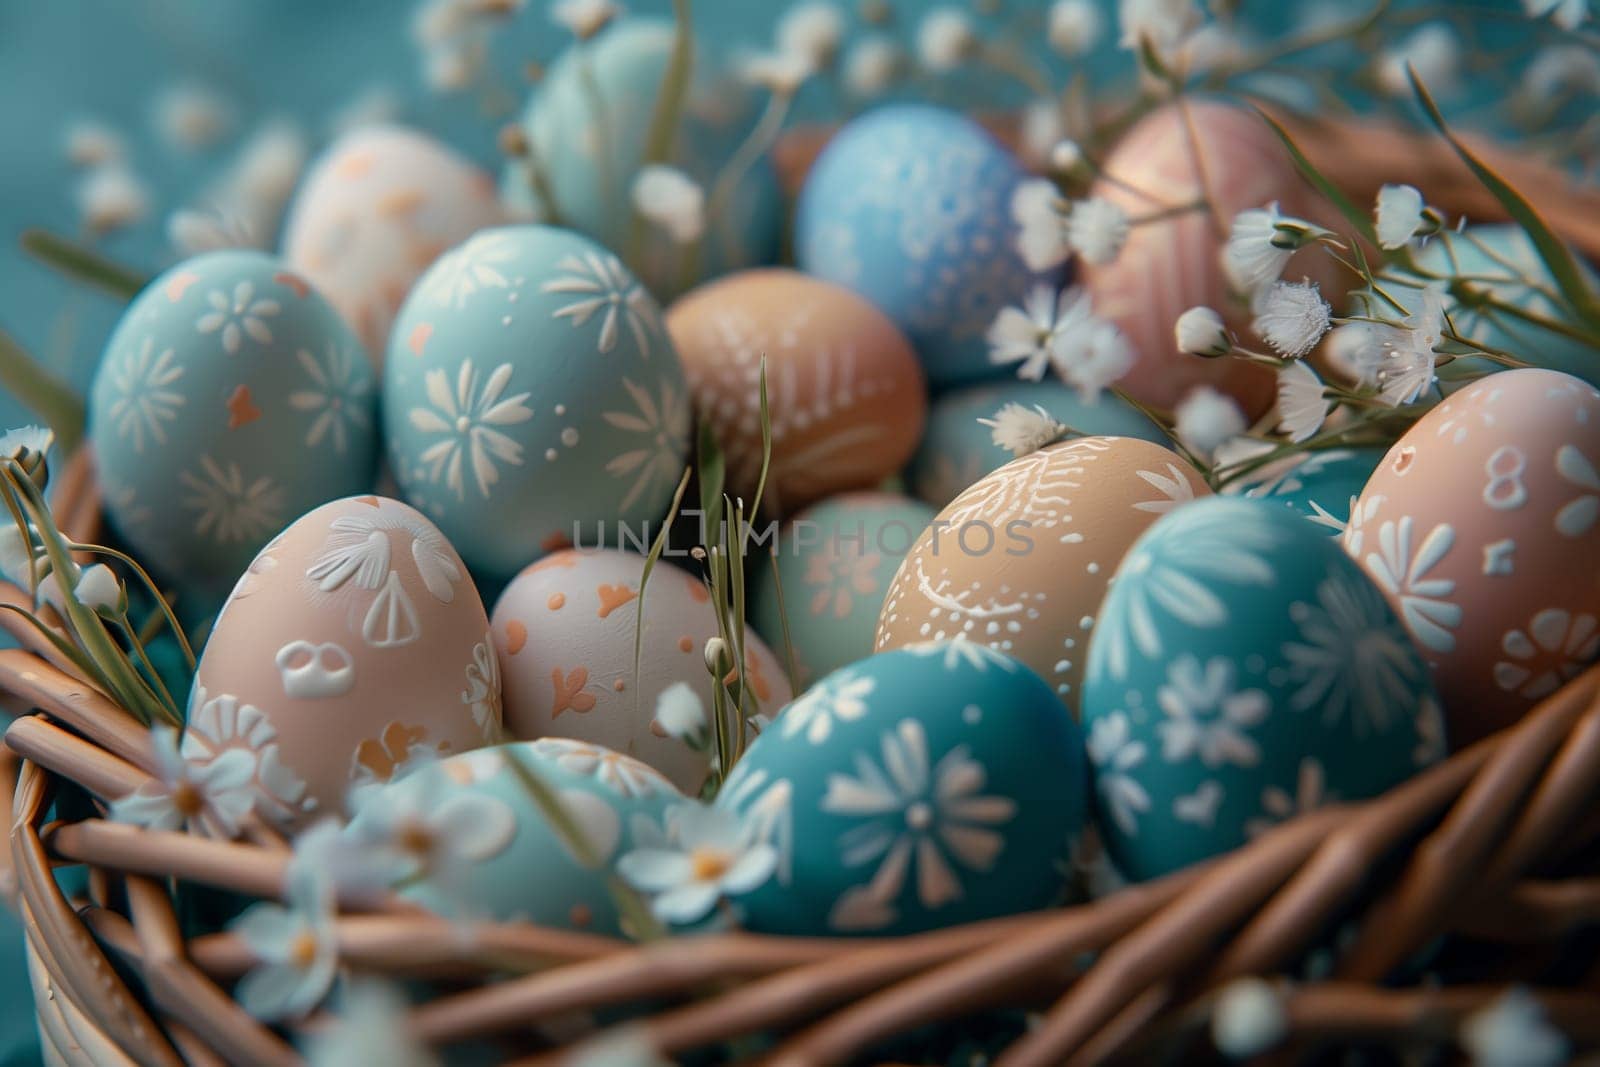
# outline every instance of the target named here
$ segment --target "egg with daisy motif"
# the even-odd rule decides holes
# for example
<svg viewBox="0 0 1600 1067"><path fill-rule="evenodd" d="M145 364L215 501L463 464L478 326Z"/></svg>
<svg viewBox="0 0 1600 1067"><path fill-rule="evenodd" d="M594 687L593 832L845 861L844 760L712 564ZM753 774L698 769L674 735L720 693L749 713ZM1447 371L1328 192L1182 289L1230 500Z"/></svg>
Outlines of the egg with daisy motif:
<svg viewBox="0 0 1600 1067"><path fill-rule="evenodd" d="M1210 492L1198 471L1175 453L1150 441L1119 437L1083 437L1028 453L979 479L941 510L904 559L883 600L874 646L879 651L961 636L1019 659L1050 684L1066 707L1076 710L1089 641L1108 582L1130 544L1162 515Z"/></svg>
<svg viewBox="0 0 1600 1067"><path fill-rule="evenodd" d="M976 122L956 112L921 104L896 104L873 109L839 129L813 164L800 195L795 234L796 258L801 270L854 290L882 309L911 340L935 389L1007 374L991 362L985 335L1002 309L1020 303L1036 283L1058 284L1062 270L1030 271L1015 247L1010 197L1027 175L1019 162Z"/></svg>
<svg viewBox="0 0 1600 1067"><path fill-rule="evenodd" d="M1600 656L1600 390L1576 377L1552 370L1529 368L1496 373L1454 393L1416 422L1386 454L1357 501L1342 543L1383 591L1432 667L1456 745L1465 745L1514 722Z"/></svg>
<svg viewBox="0 0 1600 1067"><path fill-rule="evenodd" d="M1355 502L1387 450L1375 447L1331 448L1293 454L1254 466L1272 446L1250 441L1242 448L1232 444L1218 449L1214 462L1221 477L1225 479L1222 490L1225 495L1238 495L1277 502L1314 523L1333 536L1342 534ZM1240 471L1239 477L1229 478L1229 467Z"/></svg>
<svg viewBox="0 0 1600 1067"><path fill-rule="evenodd" d="M1153 878L1236 848L1293 815L1336 801L1358 801L1386 792L1444 755L1444 722L1427 666L1379 588L1317 527L1269 500L1211 497L1185 506L1162 518L1131 546L1111 583L1090 644L1081 707L1093 777L1096 822L1118 871L1134 881Z"/></svg>
<svg viewBox="0 0 1600 1067"><path fill-rule="evenodd" d="M107 346L88 395L89 434L108 517L122 539L152 571L203 602L215 604L270 537L297 516L326 501L371 489L378 455L377 381L358 340L331 305L280 260L255 251L229 250L188 259L155 279L129 304Z"/></svg>
<svg viewBox="0 0 1600 1067"><path fill-rule="evenodd" d="M395 323L382 385L389 462L404 496L438 523L476 572L503 581L545 552L583 539L594 540L605 523L639 529L664 517L688 451L690 411L684 376L654 300L614 255L583 235L548 226L515 226L484 230L437 261L413 288Z"/></svg>
<svg viewBox="0 0 1600 1067"><path fill-rule="evenodd" d="M1016 660L970 640L922 644L871 656L827 675L786 709L748 748L716 799L716 807L739 815L749 840L777 850L770 878L734 900L749 930L788 935L900 935L1046 907L1064 890L1067 856L1086 821L1087 787L1084 751L1077 727L1047 684Z"/></svg>
<svg viewBox="0 0 1600 1067"><path fill-rule="evenodd" d="M624 921L607 883L611 868L622 854L663 841L667 811L686 800L659 773L631 758L580 742L546 739L487 747L425 764L400 779L362 794L347 834L353 843L385 841L401 833L430 842L429 861L404 877L401 895L438 913L457 918L531 922L540 926L620 936ZM525 774L543 785L580 841L568 839L530 791Z"/></svg>

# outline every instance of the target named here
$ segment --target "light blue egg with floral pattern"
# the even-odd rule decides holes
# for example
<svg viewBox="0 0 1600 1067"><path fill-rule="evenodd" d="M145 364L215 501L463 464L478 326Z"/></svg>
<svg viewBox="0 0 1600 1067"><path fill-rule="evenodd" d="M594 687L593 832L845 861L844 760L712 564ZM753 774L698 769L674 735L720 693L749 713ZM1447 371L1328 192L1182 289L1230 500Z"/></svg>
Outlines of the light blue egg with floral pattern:
<svg viewBox="0 0 1600 1067"><path fill-rule="evenodd" d="M649 543L649 526L664 517L687 456L690 410L684 376L655 301L613 254L580 233L530 224L484 230L442 257L419 280L395 320L383 379L383 407L390 465L406 499L434 519L471 568L490 580L503 580L553 548L617 538L619 522Z"/></svg>
<svg viewBox="0 0 1600 1067"><path fill-rule="evenodd" d="M841 494L805 509L779 530L772 559L753 559L750 618L768 645L783 656L787 634L799 684L804 687L821 676L871 654L882 602L903 558L937 514L932 507L897 493L862 492Z"/></svg>
<svg viewBox="0 0 1600 1067"><path fill-rule="evenodd" d="M1096 820L1114 863L1131 880L1152 878L1231 850L1296 814L1338 801L1357 801L1381 794L1441 758L1445 750L1442 717L1427 667L1379 590L1332 539L1289 509L1266 500L1214 496L1189 503L1163 517L1134 543L1117 570L1095 624L1081 708L1093 775Z"/></svg>
<svg viewBox="0 0 1600 1067"><path fill-rule="evenodd" d="M955 112L918 103L879 107L850 122L833 137L811 169L801 193L795 227L796 258L802 270L850 288L877 304L911 340L935 389L1013 373L990 362L985 334L1002 308L1020 304L1035 283L1059 284L1063 271L1031 272L1015 249L1011 202L1013 189L1028 176L1018 161L975 121Z"/></svg>
<svg viewBox="0 0 1600 1067"><path fill-rule="evenodd" d="M1385 448L1363 447L1330 449L1298 453L1288 459L1272 463L1228 483L1223 488L1224 494L1267 500L1279 503L1316 524L1332 536L1342 535L1355 501L1360 495L1368 479L1387 453Z"/></svg>
<svg viewBox="0 0 1600 1067"><path fill-rule="evenodd" d="M532 922L538 925L616 935L621 933L620 915L607 882L617 858L635 848L659 846L665 839L666 812L686 799L657 771L627 756L585 742L549 738L468 751L422 767L388 784L368 787L379 792L359 802L352 830L359 837L372 827L412 820L434 832L456 836L442 845L452 858L451 868L425 872L401 889L401 895L450 917ZM599 863L587 866L550 822L511 762L515 759L550 790Z"/></svg>
<svg viewBox="0 0 1600 1067"><path fill-rule="evenodd" d="M1015 458L1011 452L993 443L991 428L978 421L991 418L1006 404L1019 404L1029 409L1040 408L1061 423L1085 435L1131 437L1170 447L1171 438L1157 425L1119 397L1104 393L1093 403L1084 401L1077 390L1059 382L1014 380L970 386L938 395L930 406L924 436L907 469L907 481L917 497L941 509L975 481Z"/></svg>
<svg viewBox="0 0 1600 1067"><path fill-rule="evenodd" d="M136 556L159 575L201 600L221 599L267 541L298 516L325 502L371 490L378 454L377 384L372 365L358 340L329 303L278 259L255 251L229 250L188 259L155 279L129 304L107 346L88 395L89 434L109 520Z"/></svg>
<svg viewBox="0 0 1600 1067"><path fill-rule="evenodd" d="M737 900L749 929L787 935L898 935L1041 908L1053 902L1063 890L1068 852L1084 825L1087 808L1086 766L1079 729L1046 683L1018 661L968 640L877 653L829 675L784 709L745 752L715 802L740 814L750 835L775 846L779 860L771 879Z"/></svg>
<svg viewBox="0 0 1600 1067"><path fill-rule="evenodd" d="M643 164L674 41L674 23L663 18L622 18L591 41L574 43L555 61L535 89L521 121L548 196L542 195L528 161L512 161L501 178L502 197L513 210L580 230L623 255L655 295L665 303L702 280L735 270L777 261L783 222L783 200L775 169L767 155L754 159L708 214L705 239L692 254L662 230L639 220L632 202L633 180ZM696 180L709 199L757 117L753 93L727 76L715 41L695 41L693 75L673 141L670 163Z"/></svg>

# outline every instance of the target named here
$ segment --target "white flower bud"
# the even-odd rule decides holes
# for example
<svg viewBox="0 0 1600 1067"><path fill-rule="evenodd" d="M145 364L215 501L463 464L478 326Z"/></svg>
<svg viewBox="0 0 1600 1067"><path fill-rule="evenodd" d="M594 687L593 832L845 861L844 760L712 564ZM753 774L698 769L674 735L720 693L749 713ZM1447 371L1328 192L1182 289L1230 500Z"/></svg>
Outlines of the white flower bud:
<svg viewBox="0 0 1600 1067"><path fill-rule="evenodd" d="M1225 357L1233 348L1233 338L1220 314L1210 307L1196 306L1185 311L1177 320L1174 327L1174 335L1178 350L1185 354L1209 358Z"/></svg>

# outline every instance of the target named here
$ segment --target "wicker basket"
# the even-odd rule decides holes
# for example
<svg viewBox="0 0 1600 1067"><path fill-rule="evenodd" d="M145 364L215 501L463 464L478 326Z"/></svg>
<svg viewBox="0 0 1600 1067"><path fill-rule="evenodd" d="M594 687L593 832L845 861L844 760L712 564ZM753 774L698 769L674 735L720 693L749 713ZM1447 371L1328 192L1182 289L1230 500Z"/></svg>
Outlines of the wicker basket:
<svg viewBox="0 0 1600 1067"><path fill-rule="evenodd" d="M761 1034L771 1039L734 1045L782 1065L840 1063L878 1054L892 1038L1003 1007L1037 1014L997 1060L1006 1066L1188 1059L1207 1053L1216 992L1241 976L1300 974L1280 981L1285 1056L1299 1059L1330 1043L1449 1048L1463 1019L1493 1002L1513 983L1526 986L1577 1052L1600 1050L1600 955L1589 938L1600 922L1600 666L1545 701L1516 726L1459 753L1377 800L1310 813L1217 860L1077 906L896 939L790 939L734 934L642 944L515 923L460 926L393 899L374 909L343 908L337 923L341 964L352 971L431 980L438 995L410 1011L413 1035L436 1046L487 1038L517 1063L558 1062L574 1017L617 1019L668 1057ZM0 873L22 916L46 1062L113 1064L297 1064L293 1040L325 1019L275 1032L247 1016L227 990L255 961L234 934L182 937L171 890L179 881L264 899L281 898L290 851L280 836L257 824L237 843L145 830L100 819L46 822L58 785L70 781L101 802L132 792L154 771L147 731L85 681L38 634L0 614L24 647L0 652L0 702L21 715L7 729L0 776L13 816L8 870ZM1494 214L1432 150L1396 157L1392 133L1333 129L1304 135L1323 165L1359 194L1367 175L1401 166L1438 201L1486 218ZM1585 250L1600 251L1594 195L1573 190L1552 174L1514 160L1506 164ZM91 541L99 513L90 457L80 451L60 473L55 505L59 524L79 541ZM87 895L69 899L51 873L64 864L88 868ZM812 152L801 137L786 148L791 175ZM27 604L23 591L0 584L0 601ZM1316 978L1305 978L1305 960L1321 956Z"/></svg>

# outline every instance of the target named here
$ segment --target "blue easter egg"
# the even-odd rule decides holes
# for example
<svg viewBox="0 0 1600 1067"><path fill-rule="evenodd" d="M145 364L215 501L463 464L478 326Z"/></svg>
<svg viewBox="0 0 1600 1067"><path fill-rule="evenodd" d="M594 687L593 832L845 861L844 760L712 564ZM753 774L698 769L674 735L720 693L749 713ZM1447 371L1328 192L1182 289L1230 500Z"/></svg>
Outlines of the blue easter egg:
<svg viewBox="0 0 1600 1067"><path fill-rule="evenodd" d="M361 809L409 808L438 813L458 797L474 797L481 828L462 867L419 878L402 889L402 895L437 912L465 918L528 921L538 925L616 935L622 932L618 910L607 883L616 858L636 847L654 846L663 840L666 810L686 799L657 772L638 761L599 746L563 739L540 739L465 752L425 766L391 783L370 788L383 791L374 799L363 799ZM516 760L551 790L599 863L586 866L551 824L510 761Z"/></svg>
<svg viewBox="0 0 1600 1067"><path fill-rule="evenodd" d="M717 182L754 122L753 94L724 75L715 46L696 40L694 71L668 161L698 182L708 197L707 232L691 266L683 248L650 224L637 221L631 198L633 179L644 163L652 123L674 41L674 23L662 18L626 18L616 22L592 41L573 43L552 65L530 99L521 122L549 197L541 195L529 161L512 161L502 178L502 197L515 212L577 229L623 254L653 293L666 302L704 278L777 260L783 223L783 199L770 158L756 159L718 205L709 203Z"/></svg>
<svg viewBox="0 0 1600 1067"><path fill-rule="evenodd" d="M1076 389L1055 381L1030 382L1017 380L972 386L938 396L930 407L924 437L907 470L907 480L917 498L941 508L982 477L1014 459L1013 453L993 443L991 429L977 420L992 418L1005 404L1016 403L1031 409L1039 406L1058 421L1086 435L1137 438L1170 447L1170 438L1153 422L1117 396L1104 394L1094 403L1085 402Z"/></svg>
<svg viewBox="0 0 1600 1067"><path fill-rule="evenodd" d="M1097 822L1118 870L1135 880L1152 878L1238 847L1278 822L1334 801L1356 801L1385 792L1439 758L1444 752L1443 723L1427 667L1379 590L1331 539L1287 509L1262 500L1216 497L1184 505L1156 523L1133 545L1114 577L1094 629L1081 708L1093 771Z"/></svg>
<svg viewBox="0 0 1600 1067"><path fill-rule="evenodd" d="M872 653L878 617L886 593L904 557L936 515L934 508L897 494L868 492L838 495L804 510L780 530L775 548L776 574L770 560L754 560L751 590L751 619L768 645L782 653L786 631L793 652L799 684L803 685Z"/></svg>
<svg viewBox="0 0 1600 1067"><path fill-rule="evenodd" d="M1014 248L1015 227L1010 210L1012 192L1027 176L1020 163L977 123L955 112L924 105L894 105L875 109L847 124L833 137L810 171L800 196L795 233L796 258L802 270L855 290L882 308L912 341L935 388L1008 374L989 361L985 334L1002 308L1020 304L1033 284L1061 282L1062 270L1032 274Z"/></svg>
<svg viewBox="0 0 1600 1067"><path fill-rule="evenodd" d="M501 581L554 547L604 540L604 524L622 523L635 532L660 519L667 510L687 454L690 411L684 376L655 302L615 256L579 233L547 226L515 226L482 231L431 266L408 297L392 331L382 393L390 463L405 498L434 519L471 567Z"/></svg>
<svg viewBox="0 0 1600 1067"><path fill-rule="evenodd" d="M968 640L881 652L831 674L794 702L752 743L717 797L717 806L733 811L778 851L777 868L765 884L738 899L749 929L787 935L903 934L1041 908L1051 903L1064 888L1065 856L1084 825L1087 808L1086 766L1078 727L1044 682L1017 661Z"/></svg>
<svg viewBox="0 0 1600 1067"><path fill-rule="evenodd" d="M138 558L154 571L207 601L224 595L263 545L293 519L328 500L371 490L378 453L377 392L374 370L358 340L329 303L277 259L258 252L231 249L185 260L153 281L130 304L109 341L89 394L89 433L108 518Z"/></svg>
<svg viewBox="0 0 1600 1067"><path fill-rule="evenodd" d="M1299 453L1286 460L1272 463L1228 483L1223 488L1224 494L1274 501L1314 522L1332 536L1342 535L1354 503L1386 453L1383 447L1329 449Z"/></svg>

